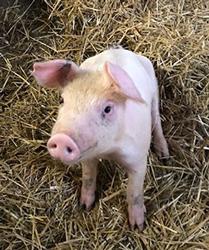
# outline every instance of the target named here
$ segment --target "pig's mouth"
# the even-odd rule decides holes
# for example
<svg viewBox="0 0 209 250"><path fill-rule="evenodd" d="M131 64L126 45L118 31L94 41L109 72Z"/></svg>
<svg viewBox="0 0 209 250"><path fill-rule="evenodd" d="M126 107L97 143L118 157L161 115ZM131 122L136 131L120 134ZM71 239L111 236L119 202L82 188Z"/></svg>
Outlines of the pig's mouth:
<svg viewBox="0 0 209 250"><path fill-rule="evenodd" d="M89 157L86 156L89 155L90 151L92 151L97 147L98 143L99 142L95 142L93 145L81 151L80 156L76 161L75 163L81 162L80 161L85 159Z"/></svg>

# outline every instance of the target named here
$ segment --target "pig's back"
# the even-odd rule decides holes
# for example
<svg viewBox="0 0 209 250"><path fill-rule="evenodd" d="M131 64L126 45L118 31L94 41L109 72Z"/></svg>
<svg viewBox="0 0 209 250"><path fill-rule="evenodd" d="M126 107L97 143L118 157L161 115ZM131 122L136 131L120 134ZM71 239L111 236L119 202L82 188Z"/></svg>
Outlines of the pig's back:
<svg viewBox="0 0 209 250"><path fill-rule="evenodd" d="M146 102L151 103L153 95L157 88L157 82L155 76L154 70L152 64L149 59L145 57L124 49L110 49L101 53L86 60L81 64L81 68L93 70L103 70L104 63L108 61L118 65L124 69L129 75L134 82L137 88L141 94L142 98L144 98Z"/></svg>

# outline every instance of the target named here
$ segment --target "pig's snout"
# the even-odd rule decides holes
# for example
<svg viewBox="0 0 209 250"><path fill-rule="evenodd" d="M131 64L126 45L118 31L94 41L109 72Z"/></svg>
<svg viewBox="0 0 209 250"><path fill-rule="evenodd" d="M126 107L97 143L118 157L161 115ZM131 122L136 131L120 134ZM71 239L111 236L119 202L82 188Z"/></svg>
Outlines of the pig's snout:
<svg viewBox="0 0 209 250"><path fill-rule="evenodd" d="M80 151L78 147L74 141L67 135L63 133L59 133L54 135L49 139L49 140L47 144L48 150L52 157L53 157L62 161L66 163L69 163L78 159L80 155Z"/></svg>

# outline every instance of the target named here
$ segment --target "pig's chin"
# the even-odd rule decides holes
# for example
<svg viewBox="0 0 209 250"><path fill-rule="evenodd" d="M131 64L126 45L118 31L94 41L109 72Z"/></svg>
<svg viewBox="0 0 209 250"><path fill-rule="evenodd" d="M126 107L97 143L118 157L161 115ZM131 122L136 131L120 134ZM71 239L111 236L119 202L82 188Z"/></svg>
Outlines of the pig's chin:
<svg viewBox="0 0 209 250"><path fill-rule="evenodd" d="M73 165L78 164L83 160L85 159L85 156L84 158L81 154L80 157L77 159L71 161L61 160L62 163L66 165Z"/></svg>
<svg viewBox="0 0 209 250"><path fill-rule="evenodd" d="M78 159L72 160L64 160L66 159L57 158L53 157L54 159L59 161L63 163L65 165L72 165L79 164L81 160L81 155Z"/></svg>
<svg viewBox="0 0 209 250"><path fill-rule="evenodd" d="M69 166L73 165L78 164L81 162L79 160L71 161L67 161L61 160L61 162L65 165L71 165Z"/></svg>

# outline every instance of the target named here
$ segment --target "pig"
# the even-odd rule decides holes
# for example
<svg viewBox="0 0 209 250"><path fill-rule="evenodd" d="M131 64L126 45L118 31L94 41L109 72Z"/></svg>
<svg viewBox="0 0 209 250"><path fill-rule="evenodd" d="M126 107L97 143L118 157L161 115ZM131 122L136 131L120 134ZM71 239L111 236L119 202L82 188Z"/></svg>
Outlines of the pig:
<svg viewBox="0 0 209 250"><path fill-rule="evenodd" d="M50 138L47 144L48 151L53 158L61 160L64 164L73 164L82 162L82 182L80 202L86 209L90 209L95 200L96 181L97 173L97 167L99 159L113 159L126 169L128 175L127 196L129 224L133 228L137 227L142 231L144 224L144 215L146 211L144 204L143 186L145 177L148 153L150 147L152 132L153 134L153 142L157 155L161 158L169 158L169 153L168 146L163 133L160 119L158 86L153 66L149 59L143 56L120 47L118 48L109 48L101 53L87 59L79 66L75 63L71 61L63 59L58 59L34 63L32 73L39 85L49 88L58 88L61 92L62 100L60 105L57 119L53 127Z"/></svg>

